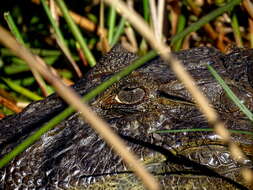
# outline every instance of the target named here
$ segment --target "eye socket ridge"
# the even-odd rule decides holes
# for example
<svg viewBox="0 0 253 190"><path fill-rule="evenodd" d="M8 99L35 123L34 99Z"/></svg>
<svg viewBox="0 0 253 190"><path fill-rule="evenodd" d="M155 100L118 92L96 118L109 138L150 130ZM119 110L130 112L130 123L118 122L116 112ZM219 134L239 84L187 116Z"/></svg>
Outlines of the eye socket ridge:
<svg viewBox="0 0 253 190"><path fill-rule="evenodd" d="M146 94L145 90L143 88L139 87L126 87L122 89L121 89L115 97L115 99L118 103L123 104L133 104L140 103L144 98Z"/></svg>

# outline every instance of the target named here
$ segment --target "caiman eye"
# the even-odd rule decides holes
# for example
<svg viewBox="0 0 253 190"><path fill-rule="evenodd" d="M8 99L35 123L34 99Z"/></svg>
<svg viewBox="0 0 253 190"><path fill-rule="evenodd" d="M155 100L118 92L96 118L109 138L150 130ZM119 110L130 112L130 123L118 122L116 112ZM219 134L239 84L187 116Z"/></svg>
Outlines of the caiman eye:
<svg viewBox="0 0 253 190"><path fill-rule="evenodd" d="M135 104L140 102L141 101L142 101L145 96L145 91L141 88L126 88L122 89L116 96L115 99L118 103L125 104Z"/></svg>

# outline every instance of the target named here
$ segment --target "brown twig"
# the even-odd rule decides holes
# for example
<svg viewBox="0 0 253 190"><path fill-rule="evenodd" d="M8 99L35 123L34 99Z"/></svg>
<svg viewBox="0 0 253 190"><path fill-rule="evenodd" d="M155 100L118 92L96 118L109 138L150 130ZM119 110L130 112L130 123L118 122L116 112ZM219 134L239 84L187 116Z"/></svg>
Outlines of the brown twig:
<svg viewBox="0 0 253 190"><path fill-rule="evenodd" d="M96 32L101 32L101 30L106 33L106 30L102 28L98 27L97 26L95 23L88 19L72 11L69 11L69 15L70 14L72 18L75 22L77 24L84 29L91 32L98 31ZM32 0L33 3L39 4L41 2L38 0ZM60 11L58 7L57 10L57 11L60 16L62 16L61 12Z"/></svg>
<svg viewBox="0 0 253 190"><path fill-rule="evenodd" d="M88 19L72 11L69 11L69 13L72 18L75 22L77 24L84 29L88 31L93 32L97 31L97 33L98 33L102 32L107 33L105 29L103 28L98 27L97 25ZM60 11L59 10L58 12L61 17L62 15Z"/></svg>
<svg viewBox="0 0 253 190"><path fill-rule="evenodd" d="M212 25L208 23L203 26L204 29L208 34L212 40L213 40L217 39L218 35L214 30L212 26L210 26ZM190 5L191 9L196 16L199 17L202 11L200 7L198 7L194 1L188 1L189 5Z"/></svg>
<svg viewBox="0 0 253 190"><path fill-rule="evenodd" d="M22 111L22 109L17 106L16 105L16 104L6 98L5 98L1 96L0 97L0 104L1 104L11 110L15 112L16 113L18 113Z"/></svg>

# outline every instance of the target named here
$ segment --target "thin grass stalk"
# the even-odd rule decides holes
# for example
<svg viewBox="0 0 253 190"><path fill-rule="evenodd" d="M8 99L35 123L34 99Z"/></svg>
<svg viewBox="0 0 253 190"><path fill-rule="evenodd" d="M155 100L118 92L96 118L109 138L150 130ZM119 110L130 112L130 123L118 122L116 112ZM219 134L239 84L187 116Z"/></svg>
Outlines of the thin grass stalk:
<svg viewBox="0 0 253 190"><path fill-rule="evenodd" d="M144 0L142 1L143 9L143 17L146 22L150 21L149 20L150 15L149 0Z"/></svg>
<svg viewBox="0 0 253 190"><path fill-rule="evenodd" d="M105 16L104 12L105 6L103 1L100 2L100 6L99 15L100 13L99 18L99 27L104 29L105 25L104 27L104 21L105 23L104 18L105 17L104 14Z"/></svg>
<svg viewBox="0 0 253 190"><path fill-rule="evenodd" d="M157 24L158 26L157 22L158 24L157 17L157 11L156 4L155 0L149 0L149 5L150 9L151 17L152 22L153 30L157 39L159 39L158 36L158 35L157 28L158 30Z"/></svg>
<svg viewBox="0 0 253 190"><path fill-rule="evenodd" d="M212 128L196 128L192 129L186 128L184 129L177 129L163 130L159 130L152 132L155 133L177 133L192 132L214 132L214 129ZM253 132L248 131L238 130L229 129L228 128L229 132L236 134L243 134L253 136Z"/></svg>
<svg viewBox="0 0 253 190"><path fill-rule="evenodd" d="M48 18L54 30L56 35L63 44L66 45L66 43L61 31L56 22L52 16L52 15L46 2L46 0L41 0L41 3Z"/></svg>
<svg viewBox="0 0 253 190"><path fill-rule="evenodd" d="M191 94L195 100L200 110L205 116L210 124L214 126L215 132L222 138L223 142L227 144L230 151L233 159L243 164L247 158L241 150L236 144L231 141L230 133L229 132L224 125L219 119L217 114L213 108L210 105L208 100L197 87L193 79L185 70L183 66L180 61L174 58L172 54L168 53L171 51L169 49L163 42L155 40L155 35L149 27L145 22L138 14L127 7L123 1L117 0L104 0L109 4L117 9L121 15L123 15L135 28L142 36L146 38L154 49L159 52L162 58L170 64L171 68L174 72L178 78L184 85ZM242 169L242 175L245 180L250 179L245 175L250 173L252 177L253 175L252 171L249 169ZM247 183L251 183L250 181L246 181ZM233 1L234 3L239 1ZM227 9L221 9L224 11Z"/></svg>
<svg viewBox="0 0 253 190"><path fill-rule="evenodd" d="M111 47L112 47L112 42L115 29L116 16L116 12L115 8L111 7L110 8L110 9L108 21L109 21L108 26L109 26L108 33L108 40Z"/></svg>
<svg viewBox="0 0 253 190"><path fill-rule="evenodd" d="M150 11L149 4L149 0L144 0L142 1L143 9L143 17L146 22L149 23L150 17ZM141 55L145 55L145 54L147 51L148 47L147 43L143 37L142 40L140 44L139 50L139 54Z"/></svg>
<svg viewBox="0 0 253 190"><path fill-rule="evenodd" d="M231 10L233 7L241 2L241 0L231 0L231 1L222 7L219 8L213 11L200 19L196 22L191 25L185 29L185 30L178 34L173 37L172 37L171 41L171 45L174 45L176 42L177 41L183 38L190 33L196 31L201 28L201 27L209 22L218 16L222 14L227 11Z"/></svg>
<svg viewBox="0 0 253 190"><path fill-rule="evenodd" d="M25 44L25 42L23 40L22 36L19 31L10 13L9 12L5 12L4 15L4 17L12 34L16 37L17 41L21 43L21 44Z"/></svg>
<svg viewBox="0 0 253 190"><path fill-rule="evenodd" d="M39 49L37 49L39 48L30 48L31 52L35 54L37 54L41 56L59 56L61 54L60 51L56 50ZM0 54L3 56L13 56L13 54L9 49L5 48L1 48L0 50Z"/></svg>
<svg viewBox="0 0 253 190"><path fill-rule="evenodd" d="M126 35L130 43L130 48L131 48L133 52L137 52L138 50L138 46L136 37L135 32L132 27L129 23L126 23L125 32Z"/></svg>
<svg viewBox="0 0 253 190"><path fill-rule="evenodd" d="M116 31L112 39L111 43L111 47L112 47L118 42L121 35L124 31L124 28L126 21L124 17L121 17L121 19Z"/></svg>
<svg viewBox="0 0 253 190"><path fill-rule="evenodd" d="M26 63L26 62L21 59L17 57L12 57L11 60L12 64L15 65L19 65L26 66L28 69L29 67ZM44 57L44 60L47 65L51 65L55 63L55 62L58 58L58 56L47 56L49 57Z"/></svg>
<svg viewBox="0 0 253 190"><path fill-rule="evenodd" d="M9 75L16 74L23 72L30 71L30 69L28 65L22 60L18 58L15 57L11 59L12 63L13 64L8 65L3 68L4 72ZM58 57L54 57L50 56L52 57L45 57L44 60L48 65L52 65Z"/></svg>
<svg viewBox="0 0 253 190"><path fill-rule="evenodd" d="M106 34L104 27L105 29L104 17L105 19L105 9L104 2L102 1L100 2L99 17L99 26L101 29L98 33L99 35L101 47L101 50L103 54L108 52L110 49L109 43L107 37L107 32Z"/></svg>
<svg viewBox="0 0 253 190"><path fill-rule="evenodd" d="M186 23L186 19L184 15L182 14L180 14L178 18L177 29L177 33L179 33L183 31L185 27ZM183 37L182 39L180 39L176 42L175 43L173 47L173 50L176 51L180 50L182 45L182 43L184 39Z"/></svg>
<svg viewBox="0 0 253 190"><path fill-rule="evenodd" d="M237 16L234 12L232 15L232 21L231 23L234 35L235 40L238 47L243 47L242 39L241 37L239 25Z"/></svg>
<svg viewBox="0 0 253 190"><path fill-rule="evenodd" d="M10 28L12 33L21 44L25 45L25 43L22 37L22 36L19 31L10 13L5 13L5 18L7 23ZM38 72L32 68L31 67L31 71L38 84L41 89L42 92L44 96L46 96L50 93L47 90L46 84L45 82Z"/></svg>
<svg viewBox="0 0 253 190"><path fill-rule="evenodd" d="M8 163L15 157L21 153L35 142L44 134L65 119L74 113L74 109L72 107L68 107L63 111L56 116L45 124L37 131L26 139L9 153L0 160L0 168L4 166ZM144 56L136 60L130 65L119 72L109 79L99 85L92 90L88 93L84 95L82 99L84 102L88 102L104 91L113 84L129 74L134 70L153 58L158 55L153 51L151 51Z"/></svg>
<svg viewBox="0 0 253 190"><path fill-rule="evenodd" d="M45 133L50 130L56 125L74 113L74 109L72 107L68 107L63 111L48 122L44 125L37 131L31 136L26 139L9 153L0 160L0 168L4 166L8 163L15 157L22 152L36 141ZM126 76L131 72L145 63L149 60L153 58L157 55L153 50L146 55L144 57L140 58L135 61L130 65L106 81L96 87L90 92L85 95L82 99L83 101L87 102L89 101L105 90L113 84L120 80L122 78Z"/></svg>
<svg viewBox="0 0 253 190"><path fill-rule="evenodd" d="M251 18L248 19L249 21L248 20L249 24L249 36L250 44L250 48L253 48L253 19Z"/></svg>
<svg viewBox="0 0 253 190"><path fill-rule="evenodd" d="M82 73L74 60L64 38L60 29L54 19L52 15L46 2L46 0L41 0L41 2L43 6L45 12L55 32L56 36L56 38L57 42L64 53L74 69L78 77L80 78L82 77Z"/></svg>
<svg viewBox="0 0 253 190"><path fill-rule="evenodd" d="M13 90L21 94L30 99L35 101L40 100L41 100L43 99L44 98L40 96L35 93L34 93L27 89L13 82L12 81L12 80L5 78L1 77L2 80Z"/></svg>
<svg viewBox="0 0 253 190"><path fill-rule="evenodd" d="M158 2L157 11L158 9L157 14L158 12L157 18L158 22L157 23L157 31L159 39L160 40L162 40L163 32L164 17L165 1L166 0L159 0Z"/></svg>
<svg viewBox="0 0 253 190"><path fill-rule="evenodd" d="M233 92L221 77L209 63L207 66L207 67L210 72L212 75L222 87L226 93L226 94L234 103L248 118L250 120L253 122L253 115L252 113L240 100Z"/></svg>
<svg viewBox="0 0 253 190"><path fill-rule="evenodd" d="M77 26L73 21L63 0L55 0L57 3L68 25L75 38L78 42L79 43L82 50L88 61L88 62L91 67L95 66L96 62L96 61L94 57L88 47L78 27Z"/></svg>
<svg viewBox="0 0 253 190"><path fill-rule="evenodd" d="M147 189L158 190L159 186L153 176L147 172L142 163L138 161L132 153L126 148L125 144L103 120L96 116L96 114L92 112L92 110L82 102L81 98L74 92L74 90L69 87L67 87L56 77L43 65L39 63L35 57L24 47L17 43L6 30L0 27L0 40L4 45L12 50L18 56L22 58L29 64L34 67L51 83L52 83L56 90L63 99L72 106L79 111L83 119L84 119L92 126L94 130L98 132L101 136L112 148L117 154L121 156L126 163L136 174L143 182Z"/></svg>

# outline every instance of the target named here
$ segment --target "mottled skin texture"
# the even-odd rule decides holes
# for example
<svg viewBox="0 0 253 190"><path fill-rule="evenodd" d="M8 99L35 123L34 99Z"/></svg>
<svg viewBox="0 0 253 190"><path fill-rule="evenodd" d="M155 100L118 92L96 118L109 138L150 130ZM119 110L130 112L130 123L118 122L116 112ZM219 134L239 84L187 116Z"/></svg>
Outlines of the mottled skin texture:
<svg viewBox="0 0 253 190"><path fill-rule="evenodd" d="M108 122L117 133L123 138L130 148L134 152L142 159L146 166L159 180L164 189L244 189L251 188L244 184L239 172L242 167L252 168L252 137L245 135L233 135L234 142L239 143L250 159L243 165L234 162L226 146L222 144L218 136L211 132L156 134L154 130L193 128L205 128L209 127L205 119L195 106L194 101L169 68L169 66L157 57L110 88L90 102L92 109ZM106 189L144 189L136 177L127 169L120 159L86 123L79 118L78 114L74 114L51 131L46 134L36 143L19 156L11 163L0 171L0 189L7 189ZM210 62L235 92L248 106L252 110L253 103L252 74L253 50L236 50L227 56L212 48L203 47L180 52L175 54L183 63L188 71L192 74L200 88L211 101L217 111L221 114L221 118L230 129L252 130L252 125L236 107L226 97L222 89L215 81L207 70L206 64ZM52 95L44 100L30 105L20 114L14 115L0 121L0 154L2 155L11 150L16 144L66 106L57 95ZM118 46L108 54L103 57L95 68L84 78L73 87L82 95L134 60L137 57Z"/></svg>

